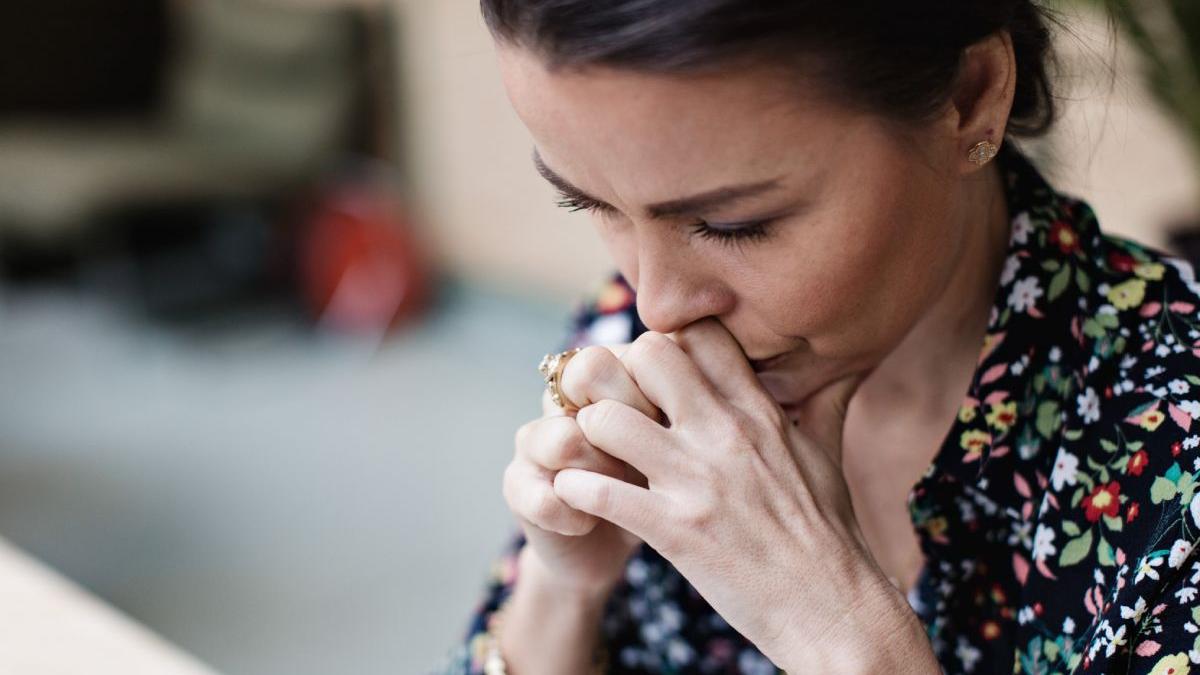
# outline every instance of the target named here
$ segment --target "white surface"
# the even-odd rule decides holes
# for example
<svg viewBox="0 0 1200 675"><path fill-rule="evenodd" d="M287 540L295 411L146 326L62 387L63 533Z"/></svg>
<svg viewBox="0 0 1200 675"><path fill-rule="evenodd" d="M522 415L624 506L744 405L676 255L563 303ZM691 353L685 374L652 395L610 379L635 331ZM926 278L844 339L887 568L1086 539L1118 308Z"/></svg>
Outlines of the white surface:
<svg viewBox="0 0 1200 675"><path fill-rule="evenodd" d="M532 306L493 294L466 292L447 299L443 311L376 350L372 346L312 335L271 317L227 318L241 330L174 332L117 314L105 305L58 293L22 294L0 291L0 533L217 668L229 674L420 674L458 638L481 591L489 560L514 527L499 490L516 426L538 413L541 382L535 364L563 335L565 308Z"/></svg>
<svg viewBox="0 0 1200 675"><path fill-rule="evenodd" d="M0 539L0 672L27 675L64 675L82 673L94 675L214 675L212 671L30 557Z"/></svg>

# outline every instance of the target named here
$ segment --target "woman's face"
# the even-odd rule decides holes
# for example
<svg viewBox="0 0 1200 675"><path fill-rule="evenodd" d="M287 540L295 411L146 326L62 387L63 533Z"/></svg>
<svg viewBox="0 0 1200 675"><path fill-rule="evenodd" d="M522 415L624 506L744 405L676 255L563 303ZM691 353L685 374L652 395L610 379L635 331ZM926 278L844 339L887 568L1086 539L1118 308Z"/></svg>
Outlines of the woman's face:
<svg viewBox="0 0 1200 675"><path fill-rule="evenodd" d="M874 367L895 347L945 289L961 247L967 211L959 185L957 140L937 120L903 138L878 118L827 102L804 86L775 72L746 70L717 75L677 77L604 69L550 72L534 54L515 46L500 46L500 64L512 105L533 136L540 171L580 206L590 208L594 224L622 273L636 289L638 314L650 330L669 333L703 317L715 317L732 333L759 371L760 380L782 405L794 404L832 380Z"/></svg>

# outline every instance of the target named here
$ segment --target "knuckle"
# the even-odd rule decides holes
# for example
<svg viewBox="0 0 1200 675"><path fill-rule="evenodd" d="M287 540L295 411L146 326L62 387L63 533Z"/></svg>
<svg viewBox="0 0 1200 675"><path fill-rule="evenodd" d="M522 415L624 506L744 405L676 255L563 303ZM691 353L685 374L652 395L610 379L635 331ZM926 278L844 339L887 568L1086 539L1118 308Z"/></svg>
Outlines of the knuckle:
<svg viewBox="0 0 1200 675"><path fill-rule="evenodd" d="M711 530L715 519L715 500L700 493L693 498L680 505L676 516L683 529L689 532L705 533Z"/></svg>
<svg viewBox="0 0 1200 675"><path fill-rule="evenodd" d="M522 448L527 447L532 437L535 425L537 421L531 421L519 426L514 435L514 446L519 450Z"/></svg>
<svg viewBox="0 0 1200 675"><path fill-rule="evenodd" d="M545 529L553 529L552 525L562 506L561 502L548 485L540 485L527 491L524 507L523 514L529 521Z"/></svg>
<svg viewBox="0 0 1200 675"><path fill-rule="evenodd" d="M602 427L608 424L613 420L614 416L619 414L617 408L621 405L617 402L610 399L602 399L586 407L581 424L585 425L590 428L595 428Z"/></svg>
<svg viewBox="0 0 1200 675"><path fill-rule="evenodd" d="M522 479L518 464L516 460L508 464L503 473L502 480L502 494L511 511L518 512L520 509L521 487Z"/></svg>
<svg viewBox="0 0 1200 675"><path fill-rule="evenodd" d="M584 349L569 362L566 371L572 375L572 381L589 382L603 379L609 375L615 358L609 350L598 346L589 346Z"/></svg>
<svg viewBox="0 0 1200 675"><path fill-rule="evenodd" d="M675 343L671 339L660 333L649 331L638 336L626 352L625 358L634 362L653 362L661 360L666 351L674 347Z"/></svg>
<svg viewBox="0 0 1200 675"><path fill-rule="evenodd" d="M558 425L550 442L551 446L549 454L558 462L560 466L565 466L573 462L578 462L585 456L584 447L585 442L581 431L576 423Z"/></svg>

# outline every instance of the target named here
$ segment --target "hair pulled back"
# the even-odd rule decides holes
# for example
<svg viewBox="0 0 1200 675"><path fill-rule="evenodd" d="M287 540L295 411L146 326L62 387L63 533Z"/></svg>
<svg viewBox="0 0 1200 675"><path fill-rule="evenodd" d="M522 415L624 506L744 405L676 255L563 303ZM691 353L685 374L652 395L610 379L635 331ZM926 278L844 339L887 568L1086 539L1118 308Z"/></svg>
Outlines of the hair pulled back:
<svg viewBox="0 0 1200 675"><path fill-rule="evenodd" d="M840 100L901 122L921 122L940 110L951 95L965 48L1001 30L1010 34L1015 52L1017 83L1007 131L1016 136L1035 136L1049 129L1055 114L1049 71L1052 54L1047 12L1030 0L746 0L480 0L484 18L495 38L536 51L552 68L614 67L652 73L677 74L707 72L750 61L774 65L801 64Z"/></svg>

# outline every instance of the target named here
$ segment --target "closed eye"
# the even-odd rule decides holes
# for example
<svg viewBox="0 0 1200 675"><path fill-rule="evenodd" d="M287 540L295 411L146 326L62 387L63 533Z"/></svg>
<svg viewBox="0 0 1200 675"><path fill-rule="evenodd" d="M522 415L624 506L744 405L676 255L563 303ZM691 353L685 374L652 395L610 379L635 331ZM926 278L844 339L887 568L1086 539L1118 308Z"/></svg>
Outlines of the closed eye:
<svg viewBox="0 0 1200 675"><path fill-rule="evenodd" d="M578 194L574 194L563 190L557 190L557 195L555 203L558 207L566 209L572 212L576 212L583 211L601 213L611 213L615 210L610 205Z"/></svg>

